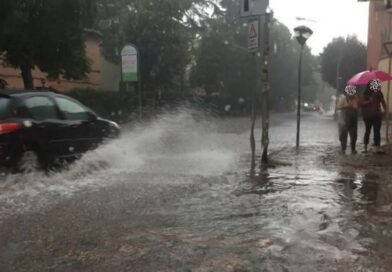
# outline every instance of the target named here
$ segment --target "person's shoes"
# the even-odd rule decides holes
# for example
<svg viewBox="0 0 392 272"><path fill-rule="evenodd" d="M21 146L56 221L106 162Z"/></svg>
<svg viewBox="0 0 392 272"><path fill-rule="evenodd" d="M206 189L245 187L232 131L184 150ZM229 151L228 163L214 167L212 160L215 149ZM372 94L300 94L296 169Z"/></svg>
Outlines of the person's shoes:
<svg viewBox="0 0 392 272"><path fill-rule="evenodd" d="M341 154L344 155L346 155L346 150L341 150Z"/></svg>
<svg viewBox="0 0 392 272"><path fill-rule="evenodd" d="M366 153L364 154L368 153L368 148L366 144L364 147L364 149L362 153Z"/></svg>
<svg viewBox="0 0 392 272"><path fill-rule="evenodd" d="M351 152L351 154L355 155L356 153L357 155L357 152L354 148Z"/></svg>

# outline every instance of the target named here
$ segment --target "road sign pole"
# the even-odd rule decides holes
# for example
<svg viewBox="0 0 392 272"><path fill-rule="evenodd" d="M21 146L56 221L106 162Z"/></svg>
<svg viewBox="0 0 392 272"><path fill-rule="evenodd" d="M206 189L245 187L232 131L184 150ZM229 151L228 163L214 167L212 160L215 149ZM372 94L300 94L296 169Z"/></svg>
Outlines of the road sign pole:
<svg viewBox="0 0 392 272"><path fill-rule="evenodd" d="M259 50L259 21L260 21L259 17L252 17L248 22L248 51L252 56L253 61L252 62L253 66L249 69L254 70L253 78L257 78L258 74L257 53ZM251 148L252 156L251 168L253 173L255 168L256 162L256 148L255 133L254 133L257 114L256 103L257 99L256 90L256 85L252 92L252 101L251 124L250 144Z"/></svg>
<svg viewBox="0 0 392 272"><path fill-rule="evenodd" d="M264 33L263 54L263 58L262 81L262 129L263 127L261 143L263 148L262 157L262 164L268 164L269 160L268 158L269 136L269 91L270 87L269 82L269 62L270 40L270 25L271 21L272 13L266 13L264 20Z"/></svg>
<svg viewBox="0 0 392 272"><path fill-rule="evenodd" d="M265 17L264 24L264 38L262 60L262 89L261 93L262 103L262 133L261 142L263 150L262 153L262 164L268 164L269 129L269 67L269 45L270 25L272 14L268 12L269 0L241 0L241 16L244 17L250 18L248 24L248 52L253 55L254 69L255 73L254 77L257 78L259 74L258 60L258 52L260 52L260 19L263 15ZM257 100L256 87L252 95L253 96L252 107L252 120L250 141L252 152L252 171L254 171L255 164L256 148L254 132L256 119L257 115L256 110L256 102Z"/></svg>
<svg viewBox="0 0 392 272"><path fill-rule="evenodd" d="M256 146L254 130L255 130L256 116L257 118L256 103L257 97L256 92L256 88L252 88L252 99L251 120L251 129L250 142L252 154L252 159L251 168L253 173L255 168L256 162ZM257 72L258 68L257 61L257 54L253 52L253 64L251 69L254 69L254 78L257 78Z"/></svg>

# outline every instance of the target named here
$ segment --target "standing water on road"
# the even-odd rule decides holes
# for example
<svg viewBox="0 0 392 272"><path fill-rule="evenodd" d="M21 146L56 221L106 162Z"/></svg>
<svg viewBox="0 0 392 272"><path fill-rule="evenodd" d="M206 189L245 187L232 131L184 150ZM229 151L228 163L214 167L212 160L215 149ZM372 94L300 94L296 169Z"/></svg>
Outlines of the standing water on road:
<svg viewBox="0 0 392 272"><path fill-rule="evenodd" d="M392 231L386 227L391 224L391 187L387 184L388 174L339 166L329 159L330 154L338 151L337 126L330 118L310 113L304 117L302 131L302 147L298 153L293 147L295 116L288 114L273 115L271 128L272 158L281 163L274 168L261 170L250 176L249 120L245 118L213 118L194 111L184 110L171 114L167 114L147 124L131 128L118 139L89 154L67 170L47 175L36 173L27 176L17 175L4 175L0 190L0 271L388 271L392 264L391 243ZM362 159L361 154L351 159Z"/></svg>

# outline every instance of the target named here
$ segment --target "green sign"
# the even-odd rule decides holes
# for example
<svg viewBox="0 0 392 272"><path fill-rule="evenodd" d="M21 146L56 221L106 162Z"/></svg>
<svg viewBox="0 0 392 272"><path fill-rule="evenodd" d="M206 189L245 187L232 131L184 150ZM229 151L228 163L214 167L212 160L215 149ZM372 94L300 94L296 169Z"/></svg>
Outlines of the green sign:
<svg viewBox="0 0 392 272"><path fill-rule="evenodd" d="M132 45L125 45L121 52L122 66L122 80L125 82L138 82L138 53L136 48Z"/></svg>

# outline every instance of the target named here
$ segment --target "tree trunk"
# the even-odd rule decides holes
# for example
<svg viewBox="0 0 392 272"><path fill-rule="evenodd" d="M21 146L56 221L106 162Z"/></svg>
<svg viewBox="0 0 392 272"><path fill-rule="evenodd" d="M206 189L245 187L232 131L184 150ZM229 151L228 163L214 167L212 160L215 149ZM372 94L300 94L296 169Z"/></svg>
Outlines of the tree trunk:
<svg viewBox="0 0 392 272"><path fill-rule="evenodd" d="M33 82L32 69L30 65L22 65L20 68L22 75L24 86L25 89L29 90L33 90L34 87Z"/></svg>

